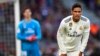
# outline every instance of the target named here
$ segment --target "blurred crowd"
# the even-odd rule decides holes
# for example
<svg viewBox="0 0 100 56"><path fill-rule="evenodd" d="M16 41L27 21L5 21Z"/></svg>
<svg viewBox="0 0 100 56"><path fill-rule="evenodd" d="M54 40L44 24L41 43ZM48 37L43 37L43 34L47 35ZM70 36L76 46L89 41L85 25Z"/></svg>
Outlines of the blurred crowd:
<svg viewBox="0 0 100 56"><path fill-rule="evenodd" d="M96 13L96 15L100 17L100 0L79 0L82 1L84 3L87 8L91 10L95 13Z"/></svg>
<svg viewBox="0 0 100 56"><path fill-rule="evenodd" d="M56 38L56 34L60 23L63 18L69 15L70 15L70 11L69 8L64 7L64 6L61 1L62 0L20 0L20 8L21 12L19 13L22 13L23 8L27 6L28 6L32 9L32 13L33 13L32 17L40 22L42 31L42 40L40 41L40 45L41 55L44 56L59 56L57 55L58 53L58 47ZM6 45L4 45L0 43L0 49L5 48L3 49L6 51L11 53L9 54L14 54L14 56L15 56L15 53L12 52L16 50L14 50L15 48L15 44L14 46L15 41L14 28L14 11L13 13L14 9L13 10L14 6L12 3L7 4L9 3L3 3L5 4L0 4L0 19L3 19L1 20L0 21L0 32L1 30L0 35L1 33L0 37L0 41L3 40ZM91 24L91 28L89 41L85 52L85 56L100 56L100 26L96 24L92 23ZM100 8L100 1L98 0L83 0L80 2L83 2L86 7L90 10L96 13L96 15L100 15L99 8L100 10L99 6ZM7 51L6 48L8 49L10 48L11 50L12 51ZM8 40L11 38L12 41ZM0 53L2 53L1 50L0 50ZM2 47L2 46L6 46L6 47ZM0 56L4 56L2 55L4 54L0 55ZM2 36L3 38L3 39L1 38ZM12 50L11 48L9 47L12 47ZM21 18L22 20L22 15ZM77 0L79 1L81 0ZM2 33L3 31L3 35ZM10 44L11 43L13 44Z"/></svg>

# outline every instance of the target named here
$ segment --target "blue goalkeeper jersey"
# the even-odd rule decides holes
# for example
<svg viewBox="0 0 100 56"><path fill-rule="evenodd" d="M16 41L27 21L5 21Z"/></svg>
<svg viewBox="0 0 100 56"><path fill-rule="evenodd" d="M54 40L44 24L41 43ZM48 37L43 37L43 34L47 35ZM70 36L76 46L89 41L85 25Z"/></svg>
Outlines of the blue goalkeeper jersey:
<svg viewBox="0 0 100 56"><path fill-rule="evenodd" d="M27 50L38 49L39 48L38 45L38 40L42 39L41 38L41 30L39 22L33 19L31 19L28 21L26 21L25 19L21 21L18 26L17 35L17 37L20 41L21 39L21 46L22 50ZM32 35L35 35L36 36L36 40L35 40L31 42L26 39L30 36Z"/></svg>

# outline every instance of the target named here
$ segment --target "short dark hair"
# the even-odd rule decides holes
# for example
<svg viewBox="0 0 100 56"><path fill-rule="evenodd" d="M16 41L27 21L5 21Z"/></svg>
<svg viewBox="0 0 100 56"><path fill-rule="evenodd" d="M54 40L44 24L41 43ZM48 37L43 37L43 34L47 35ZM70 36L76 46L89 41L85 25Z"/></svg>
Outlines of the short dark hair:
<svg viewBox="0 0 100 56"><path fill-rule="evenodd" d="M72 6L72 10L74 10L74 8L78 8L76 7L81 8L82 11L82 7L80 3L76 3Z"/></svg>
<svg viewBox="0 0 100 56"><path fill-rule="evenodd" d="M28 6L26 6L22 8L22 13L26 12L24 11L28 9L31 11L32 11L30 7Z"/></svg>
<svg viewBox="0 0 100 56"><path fill-rule="evenodd" d="M25 10L29 9L32 13L31 7L27 6L23 7L21 7L21 19L24 17L23 14L25 11Z"/></svg>

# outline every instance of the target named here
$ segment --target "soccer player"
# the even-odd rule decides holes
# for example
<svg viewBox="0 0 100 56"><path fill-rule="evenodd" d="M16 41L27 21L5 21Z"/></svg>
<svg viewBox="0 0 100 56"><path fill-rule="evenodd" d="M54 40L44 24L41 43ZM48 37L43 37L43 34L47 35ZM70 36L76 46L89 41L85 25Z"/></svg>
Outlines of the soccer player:
<svg viewBox="0 0 100 56"><path fill-rule="evenodd" d="M39 22L35 20L35 19L31 17L32 13L30 7L29 9L28 7L24 9L23 14L24 18L23 19L19 24L17 32L17 36L20 41L21 39L21 41L22 55L20 56L41 56L39 51L39 47L38 42L41 38L41 31Z"/></svg>
<svg viewBox="0 0 100 56"><path fill-rule="evenodd" d="M80 15L82 14L82 7L79 3L75 3L72 7L71 12L72 15L69 16L64 18L61 22L61 23L57 32L57 40L59 48L59 55L62 56L83 56L83 53L87 44L89 36L90 26L90 22L88 18L84 16Z"/></svg>

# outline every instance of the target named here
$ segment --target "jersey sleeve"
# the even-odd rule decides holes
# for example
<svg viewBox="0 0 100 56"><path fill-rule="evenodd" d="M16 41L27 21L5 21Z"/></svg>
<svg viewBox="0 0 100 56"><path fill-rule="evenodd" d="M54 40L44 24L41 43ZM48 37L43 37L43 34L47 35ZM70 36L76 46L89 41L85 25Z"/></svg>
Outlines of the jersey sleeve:
<svg viewBox="0 0 100 56"><path fill-rule="evenodd" d="M65 29L64 22L62 21L57 32L57 40L59 48L60 53L62 54L66 54L66 50L63 40L65 36L64 35L65 30L63 29Z"/></svg>
<svg viewBox="0 0 100 56"><path fill-rule="evenodd" d="M84 27L83 38L82 37L82 42L80 50L82 52L84 52L85 49L89 38L90 28L90 21L88 20L85 25Z"/></svg>
<svg viewBox="0 0 100 56"><path fill-rule="evenodd" d="M37 22L36 25L35 29L36 33L36 39L40 40L41 38L41 28L39 22Z"/></svg>
<svg viewBox="0 0 100 56"><path fill-rule="evenodd" d="M20 23L18 26L17 30L17 34L16 34L18 39L22 40L26 40L26 38L24 32L23 25Z"/></svg>

